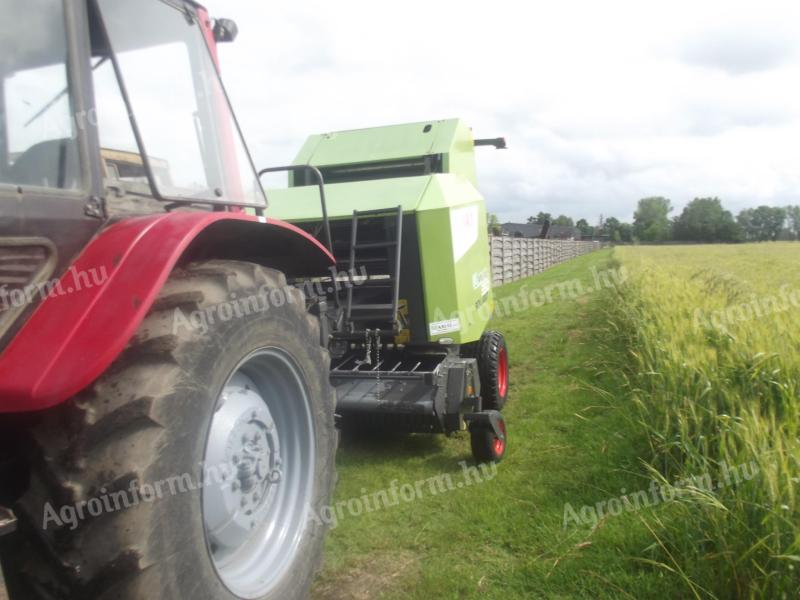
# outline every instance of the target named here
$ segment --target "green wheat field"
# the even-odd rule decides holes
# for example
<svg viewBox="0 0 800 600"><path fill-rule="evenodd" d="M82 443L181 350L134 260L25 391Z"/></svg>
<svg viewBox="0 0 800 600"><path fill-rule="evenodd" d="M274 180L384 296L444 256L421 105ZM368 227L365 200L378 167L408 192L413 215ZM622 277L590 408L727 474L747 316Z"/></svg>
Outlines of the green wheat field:
<svg viewBox="0 0 800 600"><path fill-rule="evenodd" d="M796 243L729 246L636 247L617 250L616 257L632 275L618 291L620 301L611 318L627 341L626 382L639 427L647 432L653 476L690 481L676 490L677 501L657 519L654 531L664 568L677 571L694 597L741 598L797 598L800 566L800 439L800 247ZM692 484L690 474L709 474L713 489ZM746 466L746 476L730 482L727 469Z"/></svg>

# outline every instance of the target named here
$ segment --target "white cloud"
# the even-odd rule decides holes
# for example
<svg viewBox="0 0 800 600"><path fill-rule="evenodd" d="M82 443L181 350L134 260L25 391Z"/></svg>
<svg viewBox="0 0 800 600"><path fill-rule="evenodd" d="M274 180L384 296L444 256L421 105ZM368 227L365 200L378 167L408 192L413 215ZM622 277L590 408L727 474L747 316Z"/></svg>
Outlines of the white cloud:
<svg viewBox="0 0 800 600"><path fill-rule="evenodd" d="M688 35L682 45L680 55L687 63L720 70L733 75L757 72L773 69L793 59L797 50L796 31L791 30L786 22L773 22L758 19L715 26Z"/></svg>
<svg viewBox="0 0 800 600"><path fill-rule="evenodd" d="M629 219L639 198L651 195L668 195L679 208L697 195L718 195L732 212L753 204L799 203L800 153L795 151L800 130L800 59L795 49L800 13L797 2L675 1L658 5L633 1L537 3L409 0L401 5L345 0L334 3L317 0L290 4L213 0L207 3L212 15L235 18L241 33L235 44L220 48L223 75L258 166L290 162L309 133L456 116L463 117L480 137L507 136L509 151L479 150L479 178L490 208L504 220L520 220L541 210L596 221L599 214Z"/></svg>

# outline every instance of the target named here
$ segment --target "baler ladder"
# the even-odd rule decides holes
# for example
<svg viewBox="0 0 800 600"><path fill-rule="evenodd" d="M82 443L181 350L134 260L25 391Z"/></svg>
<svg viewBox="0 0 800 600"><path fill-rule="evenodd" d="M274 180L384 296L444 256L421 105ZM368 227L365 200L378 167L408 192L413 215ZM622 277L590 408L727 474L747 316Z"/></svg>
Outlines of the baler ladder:
<svg viewBox="0 0 800 600"><path fill-rule="evenodd" d="M399 297L401 244L402 232L402 205L392 208L362 211L354 211L352 219L349 263L350 285L347 290L346 319L351 332L357 332L383 324L388 331L396 331ZM358 242L359 221L380 218L383 224L383 239ZM393 220L395 227L390 227ZM385 249L385 256L381 254Z"/></svg>

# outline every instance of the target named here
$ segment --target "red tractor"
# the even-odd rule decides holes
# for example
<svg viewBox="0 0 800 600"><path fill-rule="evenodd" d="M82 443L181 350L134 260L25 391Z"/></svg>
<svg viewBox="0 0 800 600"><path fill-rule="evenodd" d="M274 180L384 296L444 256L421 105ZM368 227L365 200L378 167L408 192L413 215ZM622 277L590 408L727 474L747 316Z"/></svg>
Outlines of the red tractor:
<svg viewBox="0 0 800 600"><path fill-rule="evenodd" d="M213 20L192 0L2 0L0 95L0 556L7 592L12 600L79 598L287 599L305 597L321 558L325 524L317 517L330 499L335 478L334 394L329 381L329 355L315 307L286 279L327 275L334 260L326 246L293 225L264 217L265 197L217 72L216 44L236 36L233 22Z"/></svg>

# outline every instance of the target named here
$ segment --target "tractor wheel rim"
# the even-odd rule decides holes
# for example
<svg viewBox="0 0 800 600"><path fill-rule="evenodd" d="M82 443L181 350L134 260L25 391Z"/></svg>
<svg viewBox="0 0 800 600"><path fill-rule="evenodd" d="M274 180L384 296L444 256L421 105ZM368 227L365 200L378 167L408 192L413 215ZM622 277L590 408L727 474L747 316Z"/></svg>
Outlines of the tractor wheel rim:
<svg viewBox="0 0 800 600"><path fill-rule="evenodd" d="M219 397L206 442L202 510L207 544L217 574L228 589L239 598L253 599L267 595L287 572L296 558L313 496L313 477L315 466L315 444L310 402L301 372L292 359L278 348L257 350L242 361L227 381Z"/></svg>
<svg viewBox="0 0 800 600"><path fill-rule="evenodd" d="M501 398L505 397L507 393L508 383L508 360L506 348L501 347L499 351L498 362L498 391Z"/></svg>

